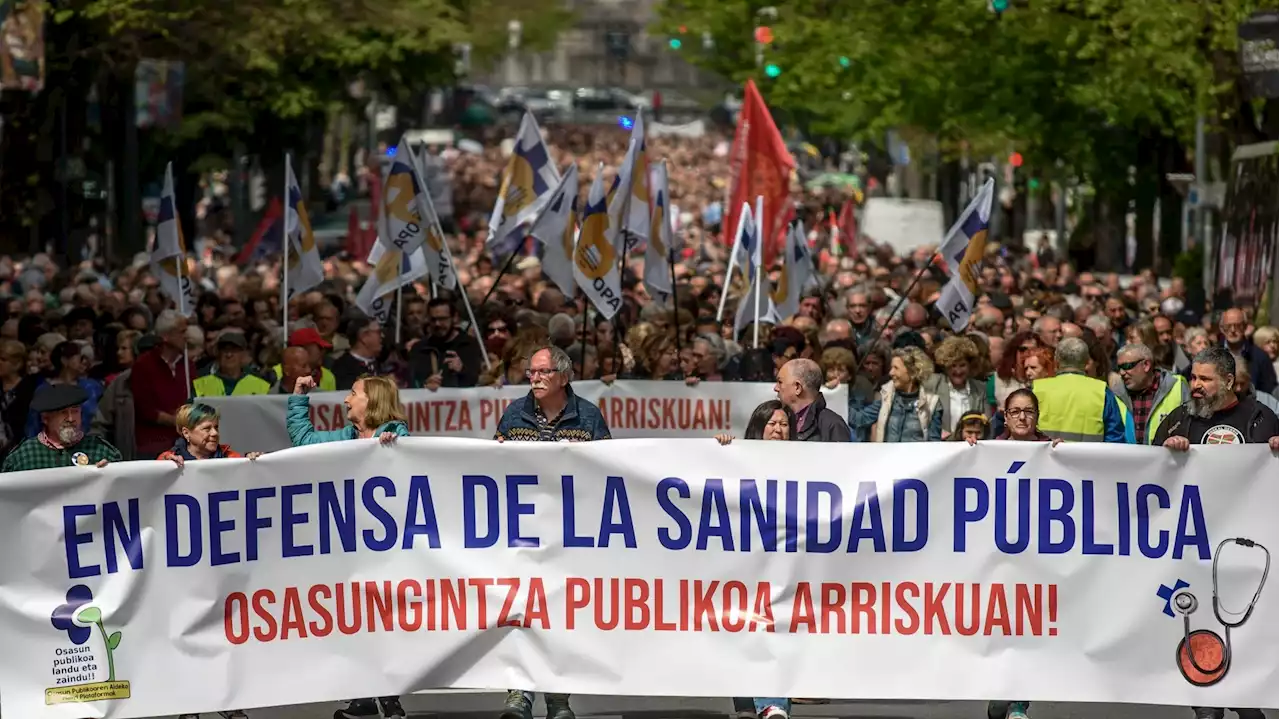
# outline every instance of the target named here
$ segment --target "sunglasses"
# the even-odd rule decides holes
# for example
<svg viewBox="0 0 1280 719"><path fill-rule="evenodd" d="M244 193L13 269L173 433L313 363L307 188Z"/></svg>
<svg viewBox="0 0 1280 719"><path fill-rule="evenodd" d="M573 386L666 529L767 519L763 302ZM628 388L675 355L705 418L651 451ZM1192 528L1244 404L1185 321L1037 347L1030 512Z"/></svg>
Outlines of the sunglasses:
<svg viewBox="0 0 1280 719"><path fill-rule="evenodd" d="M1120 371L1130 371L1139 365L1146 360L1137 360L1129 362L1119 363L1116 368Z"/></svg>
<svg viewBox="0 0 1280 719"><path fill-rule="evenodd" d="M490 334L508 333L508 327L504 325L495 325L487 328L487 332Z"/></svg>

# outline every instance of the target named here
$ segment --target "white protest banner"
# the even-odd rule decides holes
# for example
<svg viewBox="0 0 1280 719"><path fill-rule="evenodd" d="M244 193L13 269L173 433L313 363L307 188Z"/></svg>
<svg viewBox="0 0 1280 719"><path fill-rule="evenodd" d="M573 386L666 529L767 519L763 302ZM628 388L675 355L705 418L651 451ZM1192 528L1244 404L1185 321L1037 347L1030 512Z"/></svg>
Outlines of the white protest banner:
<svg viewBox="0 0 1280 719"><path fill-rule="evenodd" d="M753 410L762 402L776 398L771 384L708 382L692 387L676 381L617 381L610 386L598 381L573 381L574 391L600 408L614 438L686 438L728 432L741 436ZM529 392L528 384L499 388L482 388L400 391L411 434L491 439L507 404ZM221 441L239 452L280 450L292 446L284 423L286 400L284 394L234 397L209 397L199 400L217 408L221 416ZM317 429L329 430L346 425L345 392L310 393L311 417ZM823 390L827 405L843 417L847 415L847 388L842 385L834 390Z"/></svg>
<svg viewBox="0 0 1280 719"><path fill-rule="evenodd" d="M0 482L0 618L0 712L21 719L158 716L394 694L432 688L508 688L593 694L974 700L987 698L1245 707L1277 707L1277 582L1263 580L1263 548L1277 549L1277 461L1266 446L1197 447L1184 454L1158 448L1017 443L837 444L695 440L620 440L575 444L405 438L390 446L355 440L293 449L250 460L146 461L9 474ZM1200 671L1179 660L1184 596L1200 599L1189 626ZM1230 636L1225 664L1213 597L1231 611L1255 610Z"/></svg>

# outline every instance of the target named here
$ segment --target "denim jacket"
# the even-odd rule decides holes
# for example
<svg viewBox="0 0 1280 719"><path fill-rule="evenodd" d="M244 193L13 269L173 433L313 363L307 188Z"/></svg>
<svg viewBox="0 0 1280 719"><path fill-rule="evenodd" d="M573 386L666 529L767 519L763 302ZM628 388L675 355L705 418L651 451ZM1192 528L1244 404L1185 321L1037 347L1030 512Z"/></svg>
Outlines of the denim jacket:
<svg viewBox="0 0 1280 719"><path fill-rule="evenodd" d="M610 439L610 431L600 410L590 402L577 396L570 387L566 387L567 400L565 408L552 431L551 441L589 441ZM506 408L495 433L495 440L499 437L507 441L540 441L538 419L536 415L536 402L531 391L526 396L511 402Z"/></svg>

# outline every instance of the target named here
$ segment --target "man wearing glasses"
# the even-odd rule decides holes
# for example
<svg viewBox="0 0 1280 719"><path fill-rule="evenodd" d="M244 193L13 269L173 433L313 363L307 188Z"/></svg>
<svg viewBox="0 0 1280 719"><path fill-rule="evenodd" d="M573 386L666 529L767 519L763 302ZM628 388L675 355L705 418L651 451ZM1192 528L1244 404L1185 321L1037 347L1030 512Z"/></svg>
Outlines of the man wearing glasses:
<svg viewBox="0 0 1280 719"><path fill-rule="evenodd" d="M1118 354L1116 368L1123 381L1123 389L1117 393L1117 398L1126 408L1134 426L1136 442L1140 444L1151 444L1157 429L1165 417L1189 399L1189 387L1181 376L1163 370L1155 366L1152 349L1140 344L1130 344L1123 347Z"/></svg>
<svg viewBox="0 0 1280 719"><path fill-rule="evenodd" d="M573 372L571 357L558 347L548 346L535 350L529 358L527 374L531 388L528 394L507 406L497 428L495 439L500 442L509 441L577 442L610 439L609 429L599 409L588 401L577 396L570 387ZM504 719L532 719L533 691L510 690L500 717ZM574 719L567 694L545 694L547 719Z"/></svg>

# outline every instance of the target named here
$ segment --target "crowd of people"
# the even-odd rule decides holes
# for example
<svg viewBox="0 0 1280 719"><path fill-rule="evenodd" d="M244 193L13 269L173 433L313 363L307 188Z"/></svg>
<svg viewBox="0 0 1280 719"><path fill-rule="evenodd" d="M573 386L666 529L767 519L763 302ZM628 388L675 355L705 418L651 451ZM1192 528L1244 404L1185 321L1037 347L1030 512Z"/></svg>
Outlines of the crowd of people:
<svg viewBox="0 0 1280 719"><path fill-rule="evenodd" d="M376 437L386 444L408 433L399 390L526 384L530 394L508 406L496 433L497 441L593 441L610 437L600 411L572 391L574 379L771 382L778 398L755 409L743 439L848 442L1088 441L1161 445L1178 452L1194 444L1267 443L1276 450L1277 328L1255 325L1252 307L1210 307L1179 279L1093 273L991 244L981 271L981 295L965 332L953 332L932 306L948 277L928 248L902 257L864 237L851 253L832 252L823 223L831 198L797 190L797 211L811 230L821 280L806 290L797 312L775 324L735 329L732 312L717 316L722 293L742 290L725 279L727 250L718 239L729 166L712 139L654 141L654 156L672 158L672 194L684 246L673 303L652 302L640 280L642 253L632 257L623 276L623 308L606 321L580 297L568 297L543 276L536 254L518 257L507 272L484 248L485 221L497 182L497 155L450 155L457 214L449 240L479 326L468 326L458 297L421 285L405 288L394 324L385 327L352 306L368 265L340 254L325 259L326 282L290 301L285 326L277 258L237 267L216 239L188 263L199 294L191 317L183 317L162 293L144 258L120 269L92 261L64 267L47 255L0 259L0 399L0 439L6 472L154 457L175 463L240 455L219 442L217 413L204 396L290 394L285 422L293 445ZM626 139L572 132L552 135L557 157L575 157L583 169L620 163ZM310 425L308 391L345 391L349 426L324 433ZM403 716L397 697L352 700L344 717ZM737 699L740 714L774 719L788 715L789 699ZM532 694L512 690L503 718L530 719ZM1026 702L992 702L990 716L1025 719ZM549 717L572 719L568 696L547 696ZM848 406L829 406L822 390L846 385Z"/></svg>

